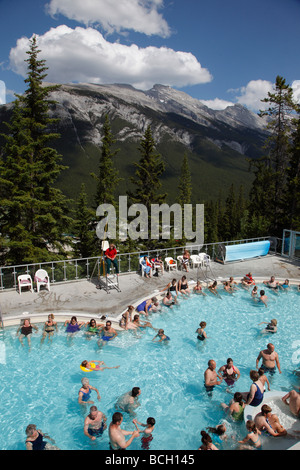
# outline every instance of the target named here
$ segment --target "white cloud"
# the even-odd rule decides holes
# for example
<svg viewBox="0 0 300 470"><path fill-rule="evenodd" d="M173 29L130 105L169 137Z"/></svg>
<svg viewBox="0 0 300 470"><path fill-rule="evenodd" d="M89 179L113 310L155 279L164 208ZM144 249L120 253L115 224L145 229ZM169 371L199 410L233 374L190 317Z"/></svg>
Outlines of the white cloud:
<svg viewBox="0 0 300 470"><path fill-rule="evenodd" d="M241 95L236 97L238 103L241 104L254 111L257 111L261 109L265 109L268 105L267 103L263 103L260 101L268 96L268 92L272 92L274 91L272 83L268 81L264 80L252 80L244 87L240 88Z"/></svg>
<svg viewBox="0 0 300 470"><path fill-rule="evenodd" d="M6 89L5 82L1 80L0 81L0 105L5 104L6 102Z"/></svg>
<svg viewBox="0 0 300 470"><path fill-rule="evenodd" d="M101 33L94 29L77 27L73 29L62 25L51 29L42 36L37 36L37 44L41 52L39 58L45 59L48 70L47 80L51 82L63 83L74 82L85 82L98 84L113 83L126 83L141 89L150 89L155 83L179 87L209 82L212 78L208 70L203 67L191 53L177 51L164 47L159 48L155 47L140 48L136 45L127 46L117 43L111 43L105 40ZM27 57L26 52L29 48L28 38L24 37L18 40L15 48L10 50L10 65L13 71L25 77L27 72L27 65L24 61Z"/></svg>
<svg viewBox="0 0 300 470"><path fill-rule="evenodd" d="M202 103L208 107L214 110L223 110L227 108L229 106L233 106L235 103L227 101L217 98L213 99L215 100L200 100L201 102Z"/></svg>
<svg viewBox="0 0 300 470"><path fill-rule="evenodd" d="M294 101L298 104L300 104L300 80L294 80L291 86L292 90L293 88L293 93Z"/></svg>
<svg viewBox="0 0 300 470"><path fill-rule="evenodd" d="M59 13L69 18L82 23L88 26L100 24L107 32L118 32L126 30L131 30L149 35L158 35L167 38L170 34L169 26L162 16L157 10L163 6L163 0L51 0L47 7L48 12L53 16Z"/></svg>

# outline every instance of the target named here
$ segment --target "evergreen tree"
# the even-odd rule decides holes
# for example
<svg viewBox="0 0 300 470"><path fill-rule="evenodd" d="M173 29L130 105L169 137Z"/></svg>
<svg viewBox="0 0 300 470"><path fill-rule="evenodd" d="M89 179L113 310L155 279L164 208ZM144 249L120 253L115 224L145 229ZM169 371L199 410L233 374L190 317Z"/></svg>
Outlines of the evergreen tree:
<svg viewBox="0 0 300 470"><path fill-rule="evenodd" d="M6 263L14 264L25 262L45 261L55 258L54 254L48 251L53 250L63 253L63 234L71 220L66 216L67 210L67 201L61 192L53 186L64 167L60 164L61 156L49 144L60 136L49 129L58 121L49 117L50 106L55 103L49 99L49 95L58 86L43 86L42 82L46 76L45 72L47 68L44 60L38 60L39 52L35 36L30 40L29 57L26 61L28 65L28 72L26 82L28 86L23 96L17 95L11 121L7 124L8 133L4 135L5 143L0 163L1 185L0 195L2 208L1 231L6 241Z"/></svg>
<svg viewBox="0 0 300 470"><path fill-rule="evenodd" d="M112 134L108 115L106 115L103 127L102 150L99 165L99 171L97 176L93 172L92 175L97 181L97 186L95 198L96 208L101 204L107 203L116 206L115 193L117 186L121 179L118 176L118 172L114 166L113 159L119 151L119 149L111 150L116 141Z"/></svg>
<svg viewBox="0 0 300 470"><path fill-rule="evenodd" d="M134 191L128 191L128 195L132 202L138 204L142 204L147 208L148 214L148 227L151 228L151 204L161 204L165 202L167 194L159 192L162 185L160 178L166 168L160 156L156 151L155 144L150 126L148 126L140 143L139 149L141 156L139 162L133 164L136 167L135 176L131 178L131 182L137 187ZM149 240L146 244L148 249L154 248L158 244Z"/></svg>
<svg viewBox="0 0 300 470"><path fill-rule="evenodd" d="M82 183L77 205L75 216L74 231L74 235L78 238L78 242L76 244L74 252L76 257L80 257L85 258L90 257L94 255L96 250L96 236L94 220L95 216L93 210L88 207L87 202L87 196L84 182Z"/></svg>
<svg viewBox="0 0 300 470"><path fill-rule="evenodd" d="M286 190L286 170L289 164L289 156L291 132L291 114L295 111L296 106L293 100L293 93L292 89L286 82L284 78L277 76L276 80L274 93L268 93L268 97L261 101L269 104L269 108L265 111L261 111L259 115L270 117L266 128L270 131L270 136L266 141L265 148L268 152L267 156L263 159L265 168L260 167L260 171L272 177L274 183L272 196L273 202L273 210L271 214L271 220L272 228L277 234L281 233L282 228L282 217L284 213L283 200L284 194ZM265 209L261 207L262 212Z"/></svg>
<svg viewBox="0 0 300 470"><path fill-rule="evenodd" d="M291 154L289 166L287 170L287 188L285 198L285 228L290 229L296 231L300 231L300 113L299 117L296 123L296 128L293 134L293 142L291 146Z"/></svg>
<svg viewBox="0 0 300 470"><path fill-rule="evenodd" d="M191 204L192 200L192 187L191 174L189 166L188 157L186 153L184 155L183 162L181 167L181 171L179 180L178 191L178 195L177 202L182 206L180 207L184 207L184 204Z"/></svg>

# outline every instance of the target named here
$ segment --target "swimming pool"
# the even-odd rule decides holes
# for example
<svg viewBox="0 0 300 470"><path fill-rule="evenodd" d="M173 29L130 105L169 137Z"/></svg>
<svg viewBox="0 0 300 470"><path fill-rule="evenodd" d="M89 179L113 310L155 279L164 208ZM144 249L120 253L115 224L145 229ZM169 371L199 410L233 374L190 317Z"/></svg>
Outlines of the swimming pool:
<svg viewBox="0 0 300 470"><path fill-rule="evenodd" d="M50 344L47 339L41 346L41 325L37 334L33 334L31 350L21 346L16 335L16 327L5 329L1 355L1 401L0 405L1 421L0 448L12 450L25 449L25 427L32 422L55 440L58 447L62 449L105 450L109 448L108 431L92 443L83 433L84 419L89 410L81 408L77 401L82 377L88 377L91 385L97 387L102 398L99 403L94 392L91 397L98 409L105 413L109 425L118 397L136 386L141 388L140 406L137 410L138 421L145 422L149 415L157 419L150 450L196 450L200 444L200 431L208 426L215 427L226 416L220 406L221 402L228 403L232 396L225 392L227 387L224 382L214 390L212 397L208 397L203 385L203 375L209 359L215 359L218 370L230 356L241 372L241 376L233 391L248 391L250 386L249 371L254 368L257 355L270 341L274 344L281 363L282 374L276 373L270 380L271 390L289 390L292 386L299 385L299 378L292 374L299 364L299 294L294 287L288 292L281 292L277 295L268 290L269 303L268 308L254 304L249 293L241 289L232 296L223 292L220 299L208 293L206 297L193 295L188 299L180 299L180 305L151 315L150 320L155 328L163 328L171 340L168 344L156 344L151 341L156 332L148 328L138 335L130 331L120 333L118 337L99 350L96 337L88 341L82 331L69 342L62 323ZM103 360L109 366L121 365L119 369L105 370L101 372L83 373L78 366L84 360ZM276 318L278 322L278 332L274 335L261 335L258 323ZM203 342L197 340L195 332L201 320L206 321L207 340ZM237 431L237 437L246 437L243 423L239 425L229 423L229 433ZM130 418L125 413L122 429L135 430ZM129 448L133 450L141 449L141 440L137 437ZM226 446L230 448L234 445L230 441Z"/></svg>

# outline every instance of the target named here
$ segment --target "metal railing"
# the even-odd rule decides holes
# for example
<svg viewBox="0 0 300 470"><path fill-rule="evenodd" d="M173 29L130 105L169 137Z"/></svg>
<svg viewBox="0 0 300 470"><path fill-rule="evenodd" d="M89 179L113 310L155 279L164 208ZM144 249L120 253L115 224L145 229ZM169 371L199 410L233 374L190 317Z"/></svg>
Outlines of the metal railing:
<svg viewBox="0 0 300 470"><path fill-rule="evenodd" d="M45 269L48 273L51 284L58 283L71 282L79 280L90 280L92 275L97 276L100 271L100 266L101 256L95 257L76 259L69 259L39 263L27 264L11 266L4 266L0 267L0 291L12 289L16 289L18 285L18 276L22 274L29 274L34 279L35 272L39 269ZM160 248L162 249L140 251L128 253L118 253L118 257L119 273L128 273L140 271L139 257L145 255L151 258L159 255L163 258L170 256L176 259L182 253L185 248L189 250L191 254L197 254L201 251L210 255L211 259L215 259L218 247L221 244L226 245L243 243L247 243L269 239L270 237L255 238L222 242L199 245L186 245L182 247ZM276 250L280 253L281 249Z"/></svg>

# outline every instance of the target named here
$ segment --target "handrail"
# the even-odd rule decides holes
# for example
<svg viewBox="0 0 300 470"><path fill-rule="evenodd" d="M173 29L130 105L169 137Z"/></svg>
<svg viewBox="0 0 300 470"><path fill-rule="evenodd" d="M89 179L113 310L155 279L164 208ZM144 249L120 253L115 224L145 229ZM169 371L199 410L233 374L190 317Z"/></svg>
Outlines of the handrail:
<svg viewBox="0 0 300 470"><path fill-rule="evenodd" d="M90 280L96 263L100 260L101 255L93 257L74 259L67 259L55 261L33 263L10 266L0 266L0 291L12 289L16 289L17 285L17 279L20 274L30 274L33 280L36 271L43 268L48 272L51 284L58 283L62 283L85 279ZM125 273L136 272L140 269L139 262L139 257L146 254L150 257L159 255L163 257L171 256L175 258L185 249L188 249L191 253L198 254L201 250L209 254L211 259L215 259L216 254L216 248L221 244L225 245L252 242L271 238L267 237L260 237L238 240L226 241L214 243L209 243L201 245L187 245L179 247L173 247L161 248L153 250L146 250L127 253L118 253L117 257L119 266L119 273ZM277 250L280 254L281 249Z"/></svg>

